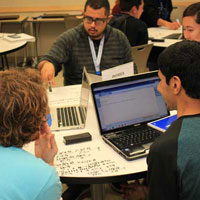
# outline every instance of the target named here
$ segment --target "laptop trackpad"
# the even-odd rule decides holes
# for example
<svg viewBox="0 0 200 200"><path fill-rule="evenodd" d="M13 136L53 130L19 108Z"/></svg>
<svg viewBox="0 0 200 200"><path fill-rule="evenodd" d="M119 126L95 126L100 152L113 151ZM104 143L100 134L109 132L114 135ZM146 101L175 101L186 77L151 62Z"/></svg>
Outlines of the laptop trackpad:
<svg viewBox="0 0 200 200"><path fill-rule="evenodd" d="M143 146L139 145L137 146L136 146L129 148L128 148L123 151L127 154L132 155L142 154L145 153L146 150Z"/></svg>

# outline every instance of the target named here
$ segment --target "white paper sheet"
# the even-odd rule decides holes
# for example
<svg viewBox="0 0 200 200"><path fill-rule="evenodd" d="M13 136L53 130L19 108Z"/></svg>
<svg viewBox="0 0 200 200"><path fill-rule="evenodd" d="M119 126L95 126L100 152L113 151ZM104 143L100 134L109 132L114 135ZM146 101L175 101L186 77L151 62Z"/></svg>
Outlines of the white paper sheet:
<svg viewBox="0 0 200 200"><path fill-rule="evenodd" d="M80 102L80 98L81 84L80 87L77 87L77 85L71 85L73 86L61 87L52 88L52 92L50 92L48 91L49 106L51 107L61 105L61 106L64 105L79 104Z"/></svg>
<svg viewBox="0 0 200 200"><path fill-rule="evenodd" d="M158 39L162 39L162 38L167 36L171 34L178 33L182 33L182 27L178 28L180 29L175 30L171 30L165 27L158 27L154 28L155 27L151 28L148 28L148 33L149 37L155 38Z"/></svg>
<svg viewBox="0 0 200 200"><path fill-rule="evenodd" d="M105 70L102 71L102 79L103 81L107 80L120 78L128 76L132 76L134 73L134 66L133 62L131 62L121 65Z"/></svg>

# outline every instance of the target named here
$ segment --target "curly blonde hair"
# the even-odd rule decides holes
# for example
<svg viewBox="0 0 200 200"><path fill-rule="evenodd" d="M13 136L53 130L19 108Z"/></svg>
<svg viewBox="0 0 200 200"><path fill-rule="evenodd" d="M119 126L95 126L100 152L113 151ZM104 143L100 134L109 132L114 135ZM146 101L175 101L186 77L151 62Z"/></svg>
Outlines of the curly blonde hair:
<svg viewBox="0 0 200 200"><path fill-rule="evenodd" d="M5 71L0 72L0 145L7 147L14 146L21 147L25 144L36 139L35 135L39 130L42 125L46 120L46 117L49 112L48 102L46 90L43 86L43 83L39 71L28 68L24 69L13 69Z"/></svg>

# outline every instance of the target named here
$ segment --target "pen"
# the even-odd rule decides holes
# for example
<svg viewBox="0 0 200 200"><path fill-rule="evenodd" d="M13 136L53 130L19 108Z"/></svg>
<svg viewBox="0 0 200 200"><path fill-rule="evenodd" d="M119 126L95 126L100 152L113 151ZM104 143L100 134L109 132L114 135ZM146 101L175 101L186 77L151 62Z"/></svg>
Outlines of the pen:
<svg viewBox="0 0 200 200"><path fill-rule="evenodd" d="M179 40L183 39L183 34L182 34L178 37L178 41Z"/></svg>
<svg viewBox="0 0 200 200"><path fill-rule="evenodd" d="M52 83L53 82L49 81L49 92L52 92Z"/></svg>

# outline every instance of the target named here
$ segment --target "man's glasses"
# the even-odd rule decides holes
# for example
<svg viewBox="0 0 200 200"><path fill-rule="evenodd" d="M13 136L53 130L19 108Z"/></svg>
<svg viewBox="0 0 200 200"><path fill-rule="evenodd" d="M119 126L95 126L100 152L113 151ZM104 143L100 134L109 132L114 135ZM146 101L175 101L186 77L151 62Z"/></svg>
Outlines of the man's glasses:
<svg viewBox="0 0 200 200"><path fill-rule="evenodd" d="M83 20L87 23L90 24L92 24L94 21L95 25L103 25L103 23L108 19L106 18L99 18L93 19L93 18L88 16L84 16Z"/></svg>

